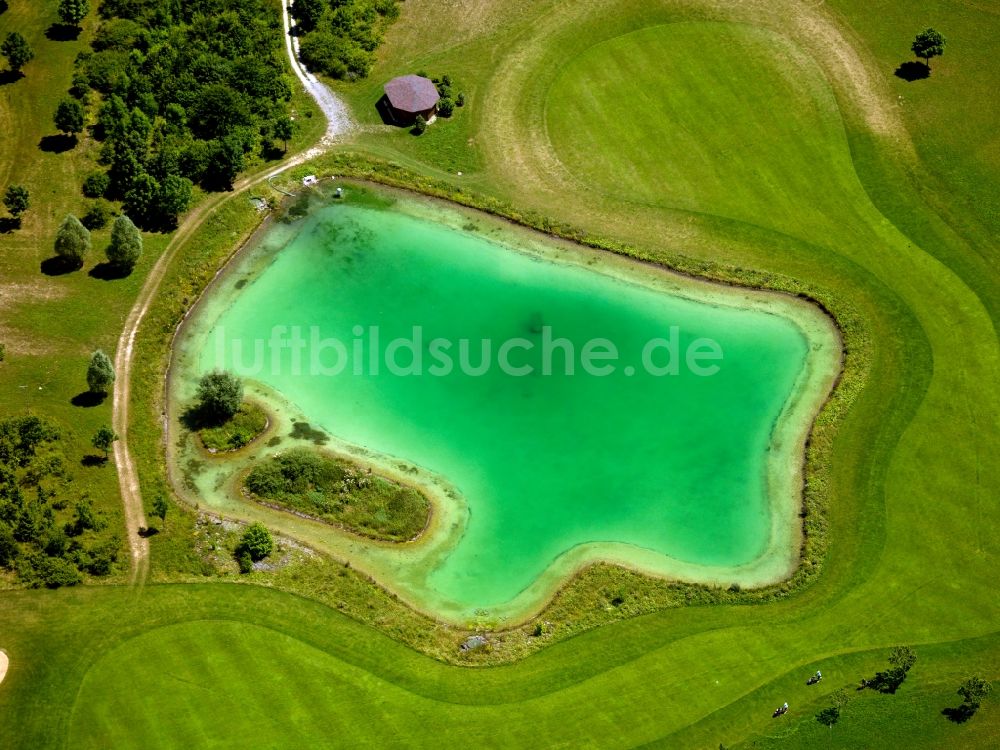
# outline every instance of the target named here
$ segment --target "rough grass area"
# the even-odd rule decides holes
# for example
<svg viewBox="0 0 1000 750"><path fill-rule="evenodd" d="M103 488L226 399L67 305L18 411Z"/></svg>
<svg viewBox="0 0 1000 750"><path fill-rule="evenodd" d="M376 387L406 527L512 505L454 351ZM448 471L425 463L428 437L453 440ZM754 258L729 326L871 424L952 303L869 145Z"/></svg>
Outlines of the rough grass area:
<svg viewBox="0 0 1000 750"><path fill-rule="evenodd" d="M253 402L244 401L235 415L220 426L204 427L197 433L204 447L211 452L217 452L237 450L247 445L264 432L268 424L268 415L261 406Z"/></svg>
<svg viewBox="0 0 1000 750"><path fill-rule="evenodd" d="M391 541L409 541L419 535L427 524L429 505L427 498L415 489L386 479L347 460L304 448L297 448L266 459L250 471L244 481L244 488L259 501L323 520L364 536Z"/></svg>

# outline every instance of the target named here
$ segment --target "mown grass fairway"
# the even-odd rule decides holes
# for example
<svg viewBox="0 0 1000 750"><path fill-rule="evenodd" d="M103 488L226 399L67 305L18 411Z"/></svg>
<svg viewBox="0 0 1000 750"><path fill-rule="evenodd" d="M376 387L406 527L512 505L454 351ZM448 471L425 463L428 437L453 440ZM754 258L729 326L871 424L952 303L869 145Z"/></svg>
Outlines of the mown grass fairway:
<svg viewBox="0 0 1000 750"><path fill-rule="evenodd" d="M759 605L681 607L625 620L552 645L513 665L479 670L443 665L326 606L264 588L207 585L3 594L0 644L12 657L1 691L2 747L333 746L704 747L996 747L1000 740L1000 703L995 694L966 725L953 725L939 711L959 702L954 689L970 673L1000 679L1000 611L997 601L1000 392L1000 289L996 267L1000 156L991 94L1000 88L997 9L983 0L878 1L844 0L605 0L444 3L408 0L368 81L342 89L365 126L346 148L380 156L637 248L652 259L728 264L801 280L865 322L867 376L832 444L827 482L829 552L814 583L778 601ZM469 105L429 129L426 140L380 126L373 105L386 78L419 69L451 75L467 93ZM831 732L813 719L834 691L882 668L890 645L912 644L919 660L896 696L857 693ZM893 76L916 32L932 24L950 39L928 80L907 83ZM143 400L141 449L155 455L157 416ZM35 264L26 245L13 254L20 274ZM420 647L398 620L376 623ZM151 542L157 574L158 549L184 542L166 535ZM790 714L772 721L770 712L785 700ZM803 683L818 668L826 678L815 687ZM322 593L336 603L336 585Z"/></svg>

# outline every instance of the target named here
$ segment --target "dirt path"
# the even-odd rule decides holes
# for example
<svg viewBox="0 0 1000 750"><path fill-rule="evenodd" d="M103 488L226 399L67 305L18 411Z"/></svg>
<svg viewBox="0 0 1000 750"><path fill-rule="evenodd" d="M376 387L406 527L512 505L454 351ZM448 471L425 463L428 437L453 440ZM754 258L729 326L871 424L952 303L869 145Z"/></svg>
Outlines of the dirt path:
<svg viewBox="0 0 1000 750"><path fill-rule="evenodd" d="M0 684L4 681L8 670L9 664L9 659L7 655L4 651L0 650Z"/></svg>
<svg viewBox="0 0 1000 750"><path fill-rule="evenodd" d="M137 469L128 446L129 415L131 386L131 370L137 332L152 303L164 275L178 249L201 225L210 213L224 203L242 194L247 188L267 180L322 153L351 130L353 124L346 106L327 86L302 68L296 57L297 40L290 36L289 0L283 0L283 18L287 53L293 70L328 120L326 132L318 144L294 157L275 169L246 177L235 184L231 193L214 195L200 205L186 217L151 270L127 319L117 345L114 364L117 378L114 385L112 426L120 438L114 445L114 456L125 513L126 527L131 557L131 584L145 583L149 568L149 541L139 533L147 525Z"/></svg>

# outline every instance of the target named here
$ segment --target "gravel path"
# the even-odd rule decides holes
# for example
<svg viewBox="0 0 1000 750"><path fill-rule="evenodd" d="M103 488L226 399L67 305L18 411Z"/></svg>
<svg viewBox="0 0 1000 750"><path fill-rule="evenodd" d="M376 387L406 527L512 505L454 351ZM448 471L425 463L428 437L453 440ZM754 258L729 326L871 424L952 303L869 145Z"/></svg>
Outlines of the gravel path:
<svg viewBox="0 0 1000 750"><path fill-rule="evenodd" d="M240 194L247 188L264 181L323 153L334 143L353 129L353 123L346 105L324 84L302 67L297 58L298 40L290 35L289 0L283 0L282 8L286 47L291 67L307 91L314 99L328 121L326 132L317 145L296 155L274 170L249 176L235 184L231 193L213 195L186 216L148 276L133 307L130 311L117 345L114 365L117 377L114 385L112 426L120 438L113 446L115 462L125 513L126 527L132 562L130 579L133 584L145 582L149 567L149 541L138 532L147 525L137 470L128 447L129 410L131 389L131 368L137 331L153 300L163 276L177 250L216 208Z"/></svg>
<svg viewBox="0 0 1000 750"><path fill-rule="evenodd" d="M327 129L319 144L309 151L320 153L338 139L352 130L354 125L347 107L330 89L315 76L306 70L298 60L299 38L291 34L291 21L289 11L291 0L282 0L282 10L286 49L292 69L307 91L314 99L328 121Z"/></svg>

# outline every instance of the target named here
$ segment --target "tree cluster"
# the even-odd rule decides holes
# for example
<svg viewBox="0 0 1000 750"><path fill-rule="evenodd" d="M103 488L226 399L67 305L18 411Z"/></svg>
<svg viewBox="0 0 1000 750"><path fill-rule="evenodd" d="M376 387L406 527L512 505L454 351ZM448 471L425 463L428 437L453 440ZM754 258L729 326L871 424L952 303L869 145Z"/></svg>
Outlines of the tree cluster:
<svg viewBox="0 0 1000 750"><path fill-rule="evenodd" d="M912 648L905 646L896 646L890 652L889 659L890 667L886 670L877 672L873 678L865 681L865 686L883 693L895 693L905 680L908 673L916 661L916 655Z"/></svg>
<svg viewBox="0 0 1000 750"><path fill-rule="evenodd" d="M291 10L300 39L300 58L313 72L321 72L334 78L352 80L367 76L374 61L374 52L382 41L384 29L399 16L398 0L294 0Z"/></svg>
<svg viewBox="0 0 1000 750"><path fill-rule="evenodd" d="M83 571L97 576L109 575L118 555L120 540L114 536L102 538L98 533L105 527L104 520L94 511L87 497L78 498L71 507L66 498L71 481L61 449L59 433L52 425L31 415L0 420L0 568L14 571L22 582L32 587L73 585L81 581Z"/></svg>
<svg viewBox="0 0 1000 750"><path fill-rule="evenodd" d="M92 50L78 56L71 94L84 103L94 91L100 96L93 133L102 143L100 157L107 170L88 177L84 185L85 195L123 201L125 212L141 227L153 229L172 226L191 202L194 183L211 190L228 189L250 159L273 149L274 142L287 141L291 87L284 70L281 23L277 5L266 0L195 0L183 3L164 3L159 0L105 0L101 6L102 22L92 42ZM66 107L64 123L76 124Z"/></svg>

